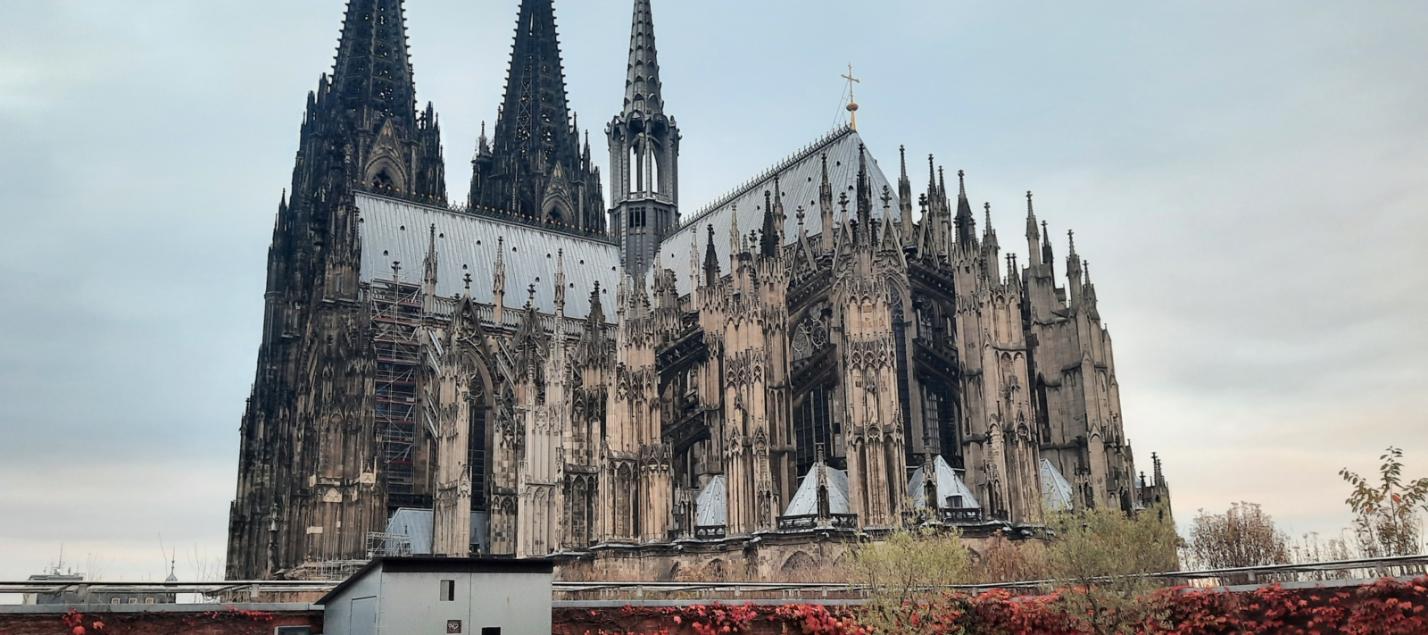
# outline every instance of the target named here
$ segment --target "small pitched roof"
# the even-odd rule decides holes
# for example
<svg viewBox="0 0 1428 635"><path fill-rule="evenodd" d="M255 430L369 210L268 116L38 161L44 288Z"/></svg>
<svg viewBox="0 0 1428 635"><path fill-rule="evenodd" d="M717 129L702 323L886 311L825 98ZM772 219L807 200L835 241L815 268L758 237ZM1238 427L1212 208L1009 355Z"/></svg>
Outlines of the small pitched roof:
<svg viewBox="0 0 1428 635"><path fill-rule="evenodd" d="M700 492L696 499L696 526L706 527L719 526L725 526L727 522L726 484L724 475L720 474L713 477Z"/></svg>
<svg viewBox="0 0 1428 635"><path fill-rule="evenodd" d="M1050 511L1070 511L1073 507L1073 493L1072 486L1048 459L1042 458L1040 462L1040 474L1043 502L1046 509Z"/></svg>
<svg viewBox="0 0 1428 635"><path fill-rule="evenodd" d="M816 462L805 476L784 512L783 516L810 516L818 514L818 471L823 469L828 491L829 514L852 514L849 502L849 484L847 475L844 471Z"/></svg>
<svg viewBox="0 0 1428 635"><path fill-rule="evenodd" d="M962 505L956 509L967 509L980 508L980 504L973 492L942 457L939 455L934 458L933 469L938 500L936 505L940 509L953 509L950 496L962 496ZM924 486L925 478L925 466L920 466L914 471L907 488L916 509L927 508L926 494Z"/></svg>

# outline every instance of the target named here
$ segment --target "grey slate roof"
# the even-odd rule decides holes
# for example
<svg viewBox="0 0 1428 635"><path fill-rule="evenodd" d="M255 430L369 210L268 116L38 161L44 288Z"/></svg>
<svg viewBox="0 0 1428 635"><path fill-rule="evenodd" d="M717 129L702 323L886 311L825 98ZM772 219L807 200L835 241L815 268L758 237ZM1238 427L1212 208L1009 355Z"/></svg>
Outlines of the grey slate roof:
<svg viewBox="0 0 1428 635"><path fill-rule="evenodd" d="M949 497L962 496L960 509L980 508L980 504L971 490L940 455L934 458L933 467L937 495L939 499L936 503L939 509L952 509ZM907 487L915 508L921 509L927 507L926 494L924 489L925 467L920 465L914 472Z"/></svg>
<svg viewBox="0 0 1428 635"><path fill-rule="evenodd" d="M361 220L361 281L391 280L393 260L401 263L400 277L403 282L419 284L429 244L429 227L435 223L437 233L438 273L437 295L449 298L465 292L464 274L471 274L471 295L477 303L492 303L492 274L499 237L504 239L504 264L506 271L505 305L509 308L523 307L528 297L527 285L535 284L535 305L541 313L554 314L553 282L558 250L564 250L564 269L567 280L566 317L581 319L589 313L589 296L596 280L601 284L603 305L613 307L620 259L616 244L549 231L534 227L359 192L355 198Z"/></svg>
<svg viewBox="0 0 1428 635"><path fill-rule="evenodd" d="M818 469L824 471L828 488L829 514L850 514L851 510L848 496L849 484L846 472L820 463L815 463L805 476L784 512L783 516L809 516L818 514Z"/></svg>
<svg viewBox="0 0 1428 635"><path fill-rule="evenodd" d="M696 499L696 526L704 527L725 526L727 522L726 486L724 474L713 476L700 492Z"/></svg>
<svg viewBox="0 0 1428 635"><path fill-rule="evenodd" d="M410 542L412 555L431 555L433 547L433 513L432 509L412 508L398 508L389 520L386 533L404 536ZM488 545L485 512L472 511L471 516L471 544L480 545L482 552Z"/></svg>
<svg viewBox="0 0 1428 635"><path fill-rule="evenodd" d="M798 231L797 208L801 205L805 212L805 227L810 236L817 236L822 230L818 199L821 182L821 157L827 155L829 176L833 189L835 220L841 212L837 203L840 193L846 192L850 200L854 199L858 168L858 152L862 139L855 130L845 127L836 130L811 144L779 164L687 217L681 228L662 241L658 258L660 267L675 270L680 294L690 293L690 248L694 245L698 262L702 263L707 237L707 225L714 227L714 244L719 257L721 272L729 274L730 225L737 207L737 224L742 235L762 227L764 191L773 192L775 175L779 176L786 217L784 228L785 243L796 240ZM895 215L898 208L895 185L884 176L875 159L868 153L869 180L873 190L873 218L882 217L881 191L887 185L893 197L890 212ZM851 201L848 214L855 213Z"/></svg>
<svg viewBox="0 0 1428 635"><path fill-rule="evenodd" d="M1072 486L1048 459L1042 458L1040 462L1040 478L1044 505L1048 511L1070 511L1073 507Z"/></svg>

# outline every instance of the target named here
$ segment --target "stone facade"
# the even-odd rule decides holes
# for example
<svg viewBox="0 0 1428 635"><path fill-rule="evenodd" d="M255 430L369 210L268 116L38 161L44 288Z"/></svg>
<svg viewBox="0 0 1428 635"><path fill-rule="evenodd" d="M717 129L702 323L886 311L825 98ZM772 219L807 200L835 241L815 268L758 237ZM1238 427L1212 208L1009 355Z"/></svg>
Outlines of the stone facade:
<svg viewBox="0 0 1428 635"><path fill-rule="evenodd" d="M386 521L399 507L432 508L431 550L441 555L558 556L589 575L624 566L665 578L682 553L751 550L759 555L748 575L774 575L797 552L816 562L837 562L831 548L915 522L1032 528L1049 508L1115 507L1131 512L1170 498L1157 460L1154 481L1138 480L1123 424L1110 335L1102 323L1087 265L1069 242L1063 282L1056 274L1051 236L1026 195L1027 264L1001 251L988 204L979 234L963 172L952 193L932 156L926 186L915 193L904 152L896 182L888 180L854 128L837 129L683 220L678 199L679 130L662 97L650 0L635 0L623 109L605 129L611 152L610 210L566 99L551 0L524 0L495 142L479 140L468 208L448 206L435 109L416 110L401 0L353 0L348 6L336 67L309 97L291 192L280 204L270 253L263 336L253 391L242 421L238 490L231 510L228 575L258 579L366 557L391 545Z"/></svg>

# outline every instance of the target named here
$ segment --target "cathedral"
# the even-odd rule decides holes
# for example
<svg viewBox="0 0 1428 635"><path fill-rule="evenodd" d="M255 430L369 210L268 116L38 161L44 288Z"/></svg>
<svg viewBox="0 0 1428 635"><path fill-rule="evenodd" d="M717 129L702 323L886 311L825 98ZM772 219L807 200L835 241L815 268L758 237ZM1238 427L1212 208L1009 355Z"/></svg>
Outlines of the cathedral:
<svg viewBox="0 0 1428 635"><path fill-rule="evenodd" d="M604 175L567 99L553 0L520 0L503 100L488 138L484 125L472 159L469 193L456 204L448 194L439 118L432 104L417 106L402 0L349 0L334 67L307 97L291 186L279 203L269 252L262 336L252 391L242 417L237 493L230 510L227 574L231 580L283 577L326 563L359 561L383 553L589 559L755 549L757 545L864 539L914 524L1031 533L1056 511L1091 508L1138 511L1170 500L1158 459L1149 478L1136 468L1124 429L1111 336L1101 320L1094 282L1069 230L1057 241L1027 192L1024 213L1025 260L1002 248L989 204L973 205L966 174L900 154L888 173L864 146L853 118L702 207L680 205L680 128L664 98L650 0L634 0L623 101L605 127Z"/></svg>

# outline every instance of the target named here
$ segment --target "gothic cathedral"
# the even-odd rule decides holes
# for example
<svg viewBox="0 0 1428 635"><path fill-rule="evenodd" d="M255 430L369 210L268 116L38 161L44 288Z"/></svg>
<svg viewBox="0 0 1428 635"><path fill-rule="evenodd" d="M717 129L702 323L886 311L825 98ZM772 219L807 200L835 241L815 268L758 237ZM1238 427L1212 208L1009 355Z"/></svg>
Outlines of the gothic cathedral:
<svg viewBox="0 0 1428 635"><path fill-rule="evenodd" d="M905 151L890 181L851 125L832 130L703 208L680 208L680 128L664 102L650 0L635 0L622 106L606 126L608 187L568 104L552 0L521 0L504 96L490 139L482 127L464 205L450 204L438 117L432 104L417 108L402 0L350 0L334 67L308 95L290 191L279 203L269 256L262 337L254 383L243 415L237 493L231 507L227 572L233 580L301 575L307 569L390 553L584 558L668 553L676 547L741 550L770 537L785 544L880 534L909 524L1034 530L1049 512L1094 507L1137 511L1169 499L1158 459L1151 478L1137 473L1124 429L1110 334L1102 323L1088 266L1068 235L1063 263L1028 191L1025 203L1026 262L1002 250L986 204L981 231L960 170L950 191L943 169L928 156L926 186L914 190Z"/></svg>

